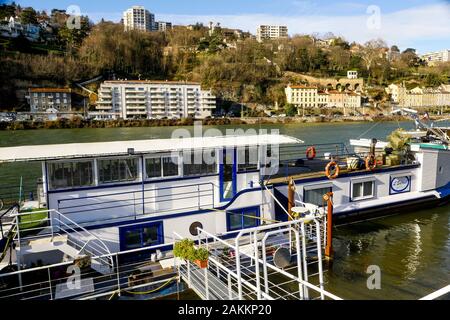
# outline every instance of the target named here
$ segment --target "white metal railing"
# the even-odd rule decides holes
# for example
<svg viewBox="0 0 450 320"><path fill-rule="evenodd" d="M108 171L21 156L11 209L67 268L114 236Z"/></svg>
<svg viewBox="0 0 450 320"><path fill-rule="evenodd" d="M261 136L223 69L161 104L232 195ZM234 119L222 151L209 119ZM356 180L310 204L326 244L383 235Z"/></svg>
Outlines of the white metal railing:
<svg viewBox="0 0 450 320"><path fill-rule="evenodd" d="M206 300L236 300L238 296L237 290L237 283L238 275L232 270L219 261L218 259L210 256L208 260L208 266L205 270L200 268L196 265L187 260L185 264L177 263L178 270L180 278L184 279L188 286L192 289L202 298ZM242 284L248 293L247 298L251 299L255 298L254 294L258 288L248 281L244 280L243 279ZM262 294L265 300L274 300L269 294L263 293ZM181 240L183 238L175 232L174 233L175 237Z"/></svg>
<svg viewBox="0 0 450 320"><path fill-rule="evenodd" d="M159 276L153 276L153 270L141 271L141 267L149 263L145 261L133 262L125 262L120 259L123 257L132 254L148 254L167 245L167 244L119 252L91 258L94 259L107 258L115 262L113 272L106 275L100 275L95 271L91 270L87 271L82 271L79 276L83 279L90 279L95 285L94 290L89 292L81 293L75 290L71 299L87 300L126 294L131 296L135 293L131 290L149 290L146 288L179 279L174 272L168 272L164 279ZM74 274L71 274L69 267L74 265L74 261L69 261L40 267L36 267L2 274L0 274L0 300L5 299L41 299L48 299L53 300L58 298L56 291L57 286L71 282ZM134 274L139 269L139 276L144 280L134 281L130 281L130 276ZM19 278L19 282L13 280ZM7 283L13 284L8 286Z"/></svg>
<svg viewBox="0 0 450 320"><path fill-rule="evenodd" d="M165 187L139 188L139 190L120 192L113 192L74 198L73 197L58 199L56 209L61 213L67 216L72 214L79 215L85 213L83 223L96 222L93 220L89 220L89 216L100 214L104 215L103 221L107 219L111 220L127 218L135 218L139 216L151 214L171 213L185 211L191 211L214 208L215 204L215 187L212 182L195 184L171 186ZM111 213L116 213L117 218L113 218Z"/></svg>
<svg viewBox="0 0 450 320"><path fill-rule="evenodd" d="M327 298L337 300L342 300L337 296L323 289L324 282L323 278L321 229L319 220L308 218L298 220L261 226L240 231L234 239L233 244L200 228L197 229L199 233L199 245L206 246L210 254L208 261L208 269L200 271L189 262L179 266L180 277L184 279L204 300L212 297L219 299L285 299L289 298L300 299L310 299L308 290L318 293L321 300ZM278 247L289 247L292 254L297 256L296 270L297 268L297 275L277 267L268 261L266 253L266 243L268 238L275 235L281 236L285 239L283 243L278 243ZM309 245L308 250L313 250L317 255L319 284L315 285L308 281L307 269L309 264L306 260L307 254L307 246L306 239L315 245ZM234 252L235 260L228 264L220 261L214 251L218 244ZM284 283L274 283L269 280L268 269L274 274L281 275L289 280ZM294 293L288 291L281 286L286 283L297 283L299 290ZM247 246L254 251L251 252L245 251L241 243L245 234ZM315 233L307 233L306 222L312 223ZM261 278L260 265L263 270L263 284ZM226 293L226 287L232 288L231 292ZM227 275L226 279L220 276L222 272ZM180 235L173 233L177 238L181 239ZM296 237L292 242L292 235ZM259 256L262 251L262 258Z"/></svg>
<svg viewBox="0 0 450 320"><path fill-rule="evenodd" d="M434 300L443 296L450 293L450 285L447 286L432 293L418 300Z"/></svg>
<svg viewBox="0 0 450 320"><path fill-rule="evenodd" d="M317 248L319 275L319 287L314 285L307 281L275 266L260 258L258 254L259 250L254 250L254 255L244 251L241 251L239 242L243 235L250 235L250 238L255 237L255 233L263 231L264 232L282 227L296 227L296 231L306 229L300 225L309 220L308 218L291 221L268 225L242 230L238 234L234 240L235 244L233 245L201 229L199 229L203 234L227 245L231 249L235 251L237 280L238 281L239 299L242 299L243 292L241 284L242 280L241 255L249 258L256 262L256 265L261 264L275 272L297 282L300 285L302 285L320 294L322 300L326 297L335 300L343 300L335 295L328 292L323 289L323 269L322 271L321 241L315 241ZM314 223L317 230L317 235L321 235L320 228L320 223L315 218ZM256 290L261 291L260 285ZM256 248L256 243L254 239L253 242Z"/></svg>
<svg viewBox="0 0 450 320"><path fill-rule="evenodd" d="M20 258L20 248L22 244L30 241L44 238L48 238L52 243L57 236L66 236L67 244L77 250L79 255L87 255L91 257L98 257L96 260L106 267L112 269L114 266L114 261L110 258L103 257L111 253L105 243L95 235L66 216L55 210L45 210L21 213L14 214L14 223L16 231L14 239L19 244L18 253L18 261ZM48 218L33 220L35 218L24 220L24 217L31 217L46 213ZM31 228L25 228L26 225L31 225ZM37 224L36 228L33 224Z"/></svg>

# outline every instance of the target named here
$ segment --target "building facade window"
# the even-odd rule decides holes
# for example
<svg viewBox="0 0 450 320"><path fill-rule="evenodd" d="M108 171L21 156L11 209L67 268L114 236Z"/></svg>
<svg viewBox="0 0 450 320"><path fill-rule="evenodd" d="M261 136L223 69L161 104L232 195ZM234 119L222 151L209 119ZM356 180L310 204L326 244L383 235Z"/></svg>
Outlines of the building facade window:
<svg viewBox="0 0 450 320"><path fill-rule="evenodd" d="M48 167L49 173L49 186L50 190L54 190L70 188L85 187L92 186L94 183L94 173L93 175L94 161L78 161L76 162L61 162L49 163Z"/></svg>
<svg viewBox="0 0 450 320"><path fill-rule="evenodd" d="M138 179L138 165L139 161L138 158L121 158L117 159L98 160L98 172L99 184L105 184L119 182L134 181Z"/></svg>

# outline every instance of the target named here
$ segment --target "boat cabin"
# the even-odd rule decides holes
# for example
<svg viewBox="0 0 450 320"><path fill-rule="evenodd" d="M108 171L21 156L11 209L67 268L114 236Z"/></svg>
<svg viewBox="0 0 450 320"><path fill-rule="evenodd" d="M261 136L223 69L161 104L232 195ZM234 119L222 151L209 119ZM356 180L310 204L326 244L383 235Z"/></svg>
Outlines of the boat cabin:
<svg viewBox="0 0 450 320"><path fill-rule="evenodd" d="M202 227L216 234L257 226L263 218L271 219L274 211L273 200L261 184L262 178L278 165L279 160L277 151L280 146L298 144L303 142L295 138L281 135L256 135L252 136L233 136L143 140L32 146L2 148L0 162L37 161L42 162L42 189L38 197L39 206L58 213L77 226L84 228L104 241L111 252L121 251L146 246L170 243L174 231L185 237L195 237L197 227ZM59 223L57 216L52 223Z"/></svg>

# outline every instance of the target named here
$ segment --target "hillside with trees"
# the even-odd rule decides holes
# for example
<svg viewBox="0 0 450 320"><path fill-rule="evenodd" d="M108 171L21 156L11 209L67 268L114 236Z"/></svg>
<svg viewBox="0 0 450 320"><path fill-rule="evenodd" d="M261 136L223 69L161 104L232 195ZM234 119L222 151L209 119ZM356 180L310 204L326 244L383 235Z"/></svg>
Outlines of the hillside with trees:
<svg viewBox="0 0 450 320"><path fill-rule="evenodd" d="M428 68L412 48L402 52L394 45L390 49L382 39L375 39L364 44L350 43L341 37L309 35L297 35L287 40L258 42L252 38L240 39L227 36L217 27L212 34L200 22L190 27L177 26L166 32L144 32L134 31L124 32L121 24L105 21L95 24L86 17L81 17L81 29L69 29L66 24L67 14L55 9L50 12L38 12L31 8L23 8L13 5L0 5L0 19L4 24L10 16L18 16L21 23L41 24L40 41L32 42L21 36L14 38L0 38L0 109L14 110L24 110L26 106L23 96L29 86L71 86L75 83L101 75L106 79L146 79L199 81L206 87L211 88L225 105L236 103L251 103L272 106L277 102L280 106L285 103L283 89L290 82L287 72L323 77L338 78L346 75L347 70L357 70L372 90L381 92L383 87L393 82L404 81L409 85L435 86L450 81L450 63ZM397 52L396 59L389 58L389 52Z"/></svg>

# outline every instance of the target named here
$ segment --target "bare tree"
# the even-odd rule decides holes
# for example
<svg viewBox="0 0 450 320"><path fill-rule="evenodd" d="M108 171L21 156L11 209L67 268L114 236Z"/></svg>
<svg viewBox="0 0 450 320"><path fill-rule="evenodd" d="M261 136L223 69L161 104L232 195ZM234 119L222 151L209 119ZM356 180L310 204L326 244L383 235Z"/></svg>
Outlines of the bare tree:
<svg viewBox="0 0 450 320"><path fill-rule="evenodd" d="M365 44L362 48L361 52L361 56L366 65L367 71L371 71L370 70L373 64L374 60L381 57L382 51L383 49L387 48L387 45L384 40L380 39L376 39L366 42Z"/></svg>

